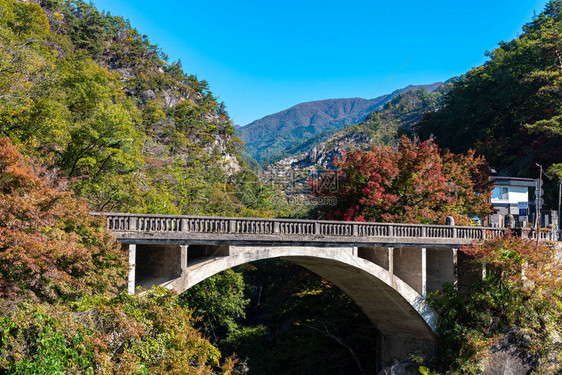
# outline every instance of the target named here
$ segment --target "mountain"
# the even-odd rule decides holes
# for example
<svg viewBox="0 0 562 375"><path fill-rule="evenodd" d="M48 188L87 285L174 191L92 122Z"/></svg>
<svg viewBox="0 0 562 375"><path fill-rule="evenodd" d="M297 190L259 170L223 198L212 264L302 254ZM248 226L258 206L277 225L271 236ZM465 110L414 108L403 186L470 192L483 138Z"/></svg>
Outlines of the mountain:
<svg viewBox="0 0 562 375"><path fill-rule="evenodd" d="M295 148L317 135L327 131L340 129L347 125L359 123L365 119L368 114L378 109L397 96L405 92L418 90L423 88L430 93L443 83L439 82L428 85L411 85L388 94L373 99L353 98L320 100L298 104L281 112L266 116L243 127L236 127L246 145L246 152L260 163L266 162L277 158L285 153L287 149Z"/></svg>
<svg viewBox="0 0 562 375"><path fill-rule="evenodd" d="M334 160L340 159L347 151L360 150L368 150L371 146L392 145L400 134L411 134L413 126L420 122L425 114L436 111L440 106L445 94L451 87L456 78L439 85L430 93L423 88L413 91L406 91L400 94L379 109L369 114L366 119L359 124L350 126L340 131L320 134L292 150L294 154L269 165L264 172L264 179L269 182L276 183L284 180L277 177L284 176L291 176L290 185L278 184L286 193L297 194L306 193L309 179L315 177L324 170L334 168Z"/></svg>

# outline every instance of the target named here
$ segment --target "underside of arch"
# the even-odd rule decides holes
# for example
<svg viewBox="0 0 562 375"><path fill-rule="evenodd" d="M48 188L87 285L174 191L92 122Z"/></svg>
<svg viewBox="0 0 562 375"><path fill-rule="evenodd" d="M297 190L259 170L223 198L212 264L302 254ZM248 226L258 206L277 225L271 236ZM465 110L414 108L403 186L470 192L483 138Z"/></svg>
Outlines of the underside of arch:
<svg viewBox="0 0 562 375"><path fill-rule="evenodd" d="M176 279L161 284L174 289L180 293L209 277L232 267L255 261L274 258L283 258L306 268L335 284L352 298L383 335L434 340L436 327L437 315L414 289L397 277L373 262L357 257L355 247L339 247L275 246L231 246L221 252L210 255L188 265L186 272Z"/></svg>

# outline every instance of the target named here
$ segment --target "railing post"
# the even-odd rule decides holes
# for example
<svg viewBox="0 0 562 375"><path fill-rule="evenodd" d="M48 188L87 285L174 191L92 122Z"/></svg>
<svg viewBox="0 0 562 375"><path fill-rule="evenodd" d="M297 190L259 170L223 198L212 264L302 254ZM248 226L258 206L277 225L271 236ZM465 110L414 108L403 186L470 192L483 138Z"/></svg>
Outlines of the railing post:
<svg viewBox="0 0 562 375"><path fill-rule="evenodd" d="M128 221L128 229L131 231L136 231L137 229L137 218L132 216L129 216Z"/></svg>
<svg viewBox="0 0 562 375"><path fill-rule="evenodd" d="M273 233L277 234L280 233L280 225L278 221L275 221L273 224Z"/></svg>
<svg viewBox="0 0 562 375"><path fill-rule="evenodd" d="M314 226L314 234L316 235L320 235L320 223L317 221L315 221Z"/></svg>
<svg viewBox="0 0 562 375"><path fill-rule="evenodd" d="M450 216L447 216L446 219L446 226L452 226L452 238L456 238L457 236L457 228L453 227L455 226L455 222L454 217Z"/></svg>
<svg viewBox="0 0 562 375"><path fill-rule="evenodd" d="M236 221L233 219L231 219L227 222L229 223L228 232L231 233L235 233L236 231Z"/></svg>
<svg viewBox="0 0 562 375"><path fill-rule="evenodd" d="M387 226L388 230L388 237L393 237L394 235L394 226L391 224L390 224Z"/></svg>
<svg viewBox="0 0 562 375"><path fill-rule="evenodd" d="M356 223L352 223L352 234L354 237L358 236L358 224Z"/></svg>
<svg viewBox="0 0 562 375"><path fill-rule="evenodd" d="M421 237L423 238L427 237L427 229L425 225L421 227Z"/></svg>

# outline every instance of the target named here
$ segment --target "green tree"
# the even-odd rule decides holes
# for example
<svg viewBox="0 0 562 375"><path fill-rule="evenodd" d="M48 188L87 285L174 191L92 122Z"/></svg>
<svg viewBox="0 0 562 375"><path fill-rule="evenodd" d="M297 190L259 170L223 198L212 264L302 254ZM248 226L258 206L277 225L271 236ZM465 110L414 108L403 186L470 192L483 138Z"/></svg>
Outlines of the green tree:
<svg viewBox="0 0 562 375"><path fill-rule="evenodd" d="M473 149L479 154L484 155L494 168L500 171L504 169L511 174L530 175L535 160L547 166L562 159L562 153L557 146L562 110L560 95L561 49L562 2L555 0L547 4L545 10L524 26L520 36L510 42L501 42L498 48L486 54L490 59L483 65L469 71L446 95L442 109L426 116L416 129L423 140L433 136L440 145L458 153Z"/></svg>
<svg viewBox="0 0 562 375"><path fill-rule="evenodd" d="M0 317L0 372L14 374L91 374L95 373L110 374L232 374L235 358L226 358L221 361L221 353L194 328L195 320L190 311L179 306L177 302L177 294L158 288L138 297L122 294L111 297L100 297L82 300L72 307L41 304L24 304L10 308L3 302Z"/></svg>
<svg viewBox="0 0 562 375"><path fill-rule="evenodd" d="M245 283L241 274L230 269L216 275L212 276L192 287L180 296L181 303L193 309L195 315L202 318L201 323L203 331L217 341L221 338L226 338L239 330L238 323L240 319L245 317L245 308L249 301L244 295L245 289Z"/></svg>

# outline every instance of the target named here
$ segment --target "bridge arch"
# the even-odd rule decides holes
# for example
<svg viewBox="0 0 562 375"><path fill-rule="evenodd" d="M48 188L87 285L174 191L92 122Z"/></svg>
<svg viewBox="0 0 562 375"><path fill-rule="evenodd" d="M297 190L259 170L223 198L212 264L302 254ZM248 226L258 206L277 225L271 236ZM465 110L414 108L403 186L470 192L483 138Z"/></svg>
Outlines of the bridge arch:
<svg viewBox="0 0 562 375"><path fill-rule="evenodd" d="M255 261L276 258L280 258L290 261L306 268L335 284L355 302L383 335L434 341L438 316L427 304L422 296L404 281L377 264L357 256L357 247L276 246L253 246L218 246L219 251L189 263L179 277L161 284L175 290L180 293L211 276L236 266Z"/></svg>

